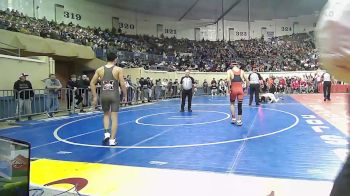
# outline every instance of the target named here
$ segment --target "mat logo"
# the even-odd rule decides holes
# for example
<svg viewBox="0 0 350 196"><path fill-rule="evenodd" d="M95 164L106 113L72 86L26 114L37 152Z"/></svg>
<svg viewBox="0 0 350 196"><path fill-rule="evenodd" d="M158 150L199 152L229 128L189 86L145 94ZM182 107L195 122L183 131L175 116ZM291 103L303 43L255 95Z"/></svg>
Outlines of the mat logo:
<svg viewBox="0 0 350 196"><path fill-rule="evenodd" d="M61 193L59 194L68 193L69 191L73 191L75 192L79 195L80 195L79 192L81 190L88 185L88 180L84 178L64 178L66 179L57 180L46 184L43 186L49 186L61 184L69 184L74 186L68 190Z"/></svg>
<svg viewBox="0 0 350 196"><path fill-rule="evenodd" d="M345 147L349 144L345 137L337 135L334 135L324 134L325 132L326 131L330 129L330 127L325 125L325 123L314 115L301 115L304 120L305 118L306 123L309 124L314 131L321 134L320 137L325 143L330 144L336 146L345 146ZM333 151L340 159L344 161L346 158L348 153L348 149L346 148L338 148L333 150Z"/></svg>
<svg viewBox="0 0 350 196"><path fill-rule="evenodd" d="M47 187L55 185L60 185L65 184L72 185L72 187L67 190L62 189L58 189L52 188L53 189L48 188L48 189L37 188L31 189L31 196L53 195L57 196L60 195L77 195L82 196L82 194L78 192L83 189L83 188L87 186L88 182L89 181L84 178L64 178L66 179L62 179L51 182L43 185L43 186Z"/></svg>

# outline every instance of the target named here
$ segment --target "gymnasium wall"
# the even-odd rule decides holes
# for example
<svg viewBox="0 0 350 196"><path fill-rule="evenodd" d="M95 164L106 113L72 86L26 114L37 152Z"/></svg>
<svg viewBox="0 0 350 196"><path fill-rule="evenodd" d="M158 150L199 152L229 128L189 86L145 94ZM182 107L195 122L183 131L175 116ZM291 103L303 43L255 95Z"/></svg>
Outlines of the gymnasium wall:
<svg viewBox="0 0 350 196"><path fill-rule="evenodd" d="M224 20L225 26L224 32L222 28L222 21L217 25L208 25L209 20L189 20L177 21L177 19L142 14L102 5L83 0L29 0L3 0L0 4L0 9L12 8L31 16L35 16L40 18L45 17L50 20L57 19L58 22L63 21L66 23L72 22L84 26L99 26L103 28L112 28L112 17L117 17L121 26L123 31L129 34L144 34L157 36L157 24L163 24L163 35L170 37L195 39L195 28L200 28L200 39L215 40L222 39L224 33L226 40L248 39L248 27L247 22ZM267 32L271 35L278 36L301 32L307 32L314 29L315 24L317 20L317 15L310 14L310 15L295 17L284 19L253 21L251 23L251 38L260 38L262 34L262 27L265 27ZM65 7L55 9L55 3Z"/></svg>
<svg viewBox="0 0 350 196"><path fill-rule="evenodd" d="M31 82L34 89L43 89L45 84L41 81L49 77L49 73L55 73L55 65L53 60L48 57L42 56L44 57L35 57L38 59L31 59L20 57L16 57L4 55L0 55L0 62L1 68L0 77L3 82L0 82L0 90L12 90L14 82L18 80L21 73L26 73L30 76L27 79Z"/></svg>
<svg viewBox="0 0 350 196"><path fill-rule="evenodd" d="M124 75L131 75L133 83L134 82L136 82L136 78L140 78L141 77L145 78L149 77L153 80L160 79L172 79L173 81L176 79L180 80L185 74L185 72L173 72L159 71L145 70L142 68L134 68L130 69L124 69ZM191 76L196 80L198 80L200 86L201 86L205 78L210 84L210 81L214 78L217 80L222 79L226 79L227 77L227 73L225 72L191 72ZM260 73L263 78L266 78L273 75L274 76L278 77L282 76L287 77L295 76L302 77L306 74L309 75L309 74L313 75L317 72L315 71L295 71L291 72L266 72ZM250 73L247 73L247 77L248 75Z"/></svg>
<svg viewBox="0 0 350 196"><path fill-rule="evenodd" d="M42 54L49 54L53 56L74 58L85 59L90 60L95 58L95 54L91 47L76 44L47 38L43 38L38 36L24 34L22 33L9 31L0 29L0 48L8 49L13 50L14 47L22 50L22 54L28 52L41 55Z"/></svg>
<svg viewBox="0 0 350 196"><path fill-rule="evenodd" d="M130 75L131 76L133 81L136 81L137 78L141 78L142 72L145 69L135 68L131 68L129 69L124 69L123 72L124 76Z"/></svg>

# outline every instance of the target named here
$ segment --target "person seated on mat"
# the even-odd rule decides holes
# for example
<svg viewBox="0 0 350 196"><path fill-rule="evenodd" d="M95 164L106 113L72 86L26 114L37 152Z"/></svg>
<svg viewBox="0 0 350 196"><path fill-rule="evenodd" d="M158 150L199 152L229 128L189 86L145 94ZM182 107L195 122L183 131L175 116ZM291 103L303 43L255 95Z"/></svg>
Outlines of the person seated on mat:
<svg viewBox="0 0 350 196"><path fill-rule="evenodd" d="M261 92L262 92L259 97L260 102L263 103L271 103L275 102L275 103L279 101L279 97L278 99L275 94L271 93L269 93L266 89L265 87L264 89L262 85L261 88Z"/></svg>
<svg viewBox="0 0 350 196"><path fill-rule="evenodd" d="M271 93L263 93L261 94L260 95L260 101L263 103L271 103L275 102L275 103L279 101L279 98L275 98L277 97L273 94Z"/></svg>

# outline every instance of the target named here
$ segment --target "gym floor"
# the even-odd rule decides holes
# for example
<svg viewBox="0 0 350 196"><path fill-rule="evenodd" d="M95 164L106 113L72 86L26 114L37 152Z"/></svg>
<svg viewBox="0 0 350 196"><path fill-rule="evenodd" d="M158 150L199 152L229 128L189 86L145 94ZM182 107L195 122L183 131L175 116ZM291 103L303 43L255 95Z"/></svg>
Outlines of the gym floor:
<svg viewBox="0 0 350 196"><path fill-rule="evenodd" d="M31 184L40 187L56 181L62 182L49 187L54 189L64 191L75 185L75 193L82 195L198 195L244 195L255 196L273 195L277 196L300 195L329 195L332 183L346 156L347 150L347 128L350 118L346 110L346 94L332 94L332 102L324 102L321 94L283 95L283 99L277 103L248 106L248 100L244 99L243 114L243 127L231 124L228 97L199 96L193 99L192 113L179 113L180 100L176 99L122 109L119 113L119 123L117 136L118 146L112 147L102 145L103 133L102 114L98 112L34 121L20 127L0 130L0 135L28 141L32 144Z"/></svg>

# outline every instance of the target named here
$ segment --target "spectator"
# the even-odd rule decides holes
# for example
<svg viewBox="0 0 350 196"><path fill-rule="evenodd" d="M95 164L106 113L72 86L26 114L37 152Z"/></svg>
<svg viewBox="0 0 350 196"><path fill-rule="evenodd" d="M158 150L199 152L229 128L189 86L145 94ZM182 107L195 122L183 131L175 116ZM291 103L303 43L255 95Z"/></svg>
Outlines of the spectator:
<svg viewBox="0 0 350 196"><path fill-rule="evenodd" d="M67 89L66 95L67 101L67 107L68 111L74 110L76 102L75 101L73 105L72 104L75 99L76 101L77 99L77 103L81 103L83 98L80 95L79 97L78 89L78 85L77 78L75 74L73 74L70 79L67 83L66 87Z"/></svg>
<svg viewBox="0 0 350 196"><path fill-rule="evenodd" d="M216 81L214 77L213 80L211 82L211 94L212 96L217 95L217 94L218 88L217 90L218 87L216 86L218 86Z"/></svg>
<svg viewBox="0 0 350 196"><path fill-rule="evenodd" d="M127 101L129 105L132 105L133 96L134 90L134 86L132 82L131 77L130 75L127 75L127 78L125 80L127 83L128 84L127 89L128 96L127 97L128 100Z"/></svg>
<svg viewBox="0 0 350 196"><path fill-rule="evenodd" d="M145 35L127 35L119 28L107 29L103 30L98 27L82 27L78 25L50 22L46 19L38 19L25 16L17 11L8 11L0 12L0 27L12 31L25 33L43 37L81 44L92 47L98 57L102 57L107 50L115 52L118 51L125 51L134 53L130 58L124 57L124 67L135 67L142 66L146 69L150 68L161 69L169 71L182 71L189 69L203 71L213 71L226 72L227 64L233 59L241 61L246 65L246 70L251 71L254 67L259 71L285 71L308 70L317 70L319 66L317 51L313 42L312 36L306 33L302 33L277 37L266 40L262 39L238 40L230 42L201 40L203 41L196 41L185 39L168 38L164 37L160 39L159 38ZM140 58L140 53L156 54L160 58L149 58L153 60L146 60L147 58Z"/></svg>
<svg viewBox="0 0 350 196"><path fill-rule="evenodd" d="M178 79L175 79L174 83L173 84L173 95L176 96L177 96L179 92L178 93L179 89L179 84Z"/></svg>
<svg viewBox="0 0 350 196"><path fill-rule="evenodd" d="M87 75L82 75L80 80L78 82L79 94L83 99L81 111L82 112L84 111L83 108L88 106L89 104L89 98L90 84L90 80Z"/></svg>
<svg viewBox="0 0 350 196"><path fill-rule="evenodd" d="M127 77L124 76L124 82L126 90L127 95L129 95L128 90L128 89L132 88L131 87L128 81L127 82ZM120 100L122 100L124 96L122 91L121 90L119 86L120 98ZM128 96L126 102L127 103L122 103L122 105L125 104L125 106L128 104L132 105L131 104L131 102L128 102Z"/></svg>
<svg viewBox="0 0 350 196"><path fill-rule="evenodd" d="M141 94L141 99L143 104L146 100L149 100L148 85L149 87L147 80L142 77L140 78Z"/></svg>
<svg viewBox="0 0 350 196"><path fill-rule="evenodd" d="M168 83L168 80L167 79L163 79L162 86L162 94L165 99L166 97L166 91Z"/></svg>
<svg viewBox="0 0 350 196"><path fill-rule="evenodd" d="M203 86L203 90L205 95L209 94L208 93L209 86L207 81L208 80L204 79Z"/></svg>
<svg viewBox="0 0 350 196"><path fill-rule="evenodd" d="M152 93L153 91L153 82L148 76L146 81L147 87L148 92L147 90L148 96L148 102L150 102L153 95Z"/></svg>
<svg viewBox="0 0 350 196"><path fill-rule="evenodd" d="M297 92L301 92L299 91L300 85L299 80L300 79L296 78L292 81L292 85L293 93Z"/></svg>
<svg viewBox="0 0 350 196"><path fill-rule="evenodd" d="M292 92L291 83L291 79L288 77L287 76L286 83L286 93L289 94Z"/></svg>
<svg viewBox="0 0 350 196"><path fill-rule="evenodd" d="M46 101L47 114L49 118L52 118L54 112L58 111L59 107L58 97L59 95L59 91L62 87L62 86L59 80L57 79L55 74L50 74L48 79L45 82L46 96L47 94Z"/></svg>
<svg viewBox="0 0 350 196"><path fill-rule="evenodd" d="M136 100L137 102L141 100L141 88L140 79L138 78L136 78L136 82L135 86L136 92Z"/></svg>
<svg viewBox="0 0 350 196"><path fill-rule="evenodd" d="M226 87L227 82L226 84L225 80L221 79L219 81L219 95L226 95L227 89L227 85Z"/></svg>
<svg viewBox="0 0 350 196"><path fill-rule="evenodd" d="M156 81L155 92L155 99L158 100L159 100L161 93L161 88L162 86L161 79L157 79Z"/></svg>
<svg viewBox="0 0 350 196"><path fill-rule="evenodd" d="M173 84L172 79L169 79L169 81L167 85L166 90L167 97L170 97L171 98L173 94Z"/></svg>
<svg viewBox="0 0 350 196"><path fill-rule="evenodd" d="M31 82L26 79L27 75L29 74L21 73L18 80L14 83L14 88L13 86L16 102L18 104L16 108L16 112L18 116L18 118L16 118L16 121L20 121L19 116L20 118L22 111L24 115L28 115L28 120L32 120L31 113L32 115L32 106L31 106L33 99L34 95L34 91L33 91Z"/></svg>

